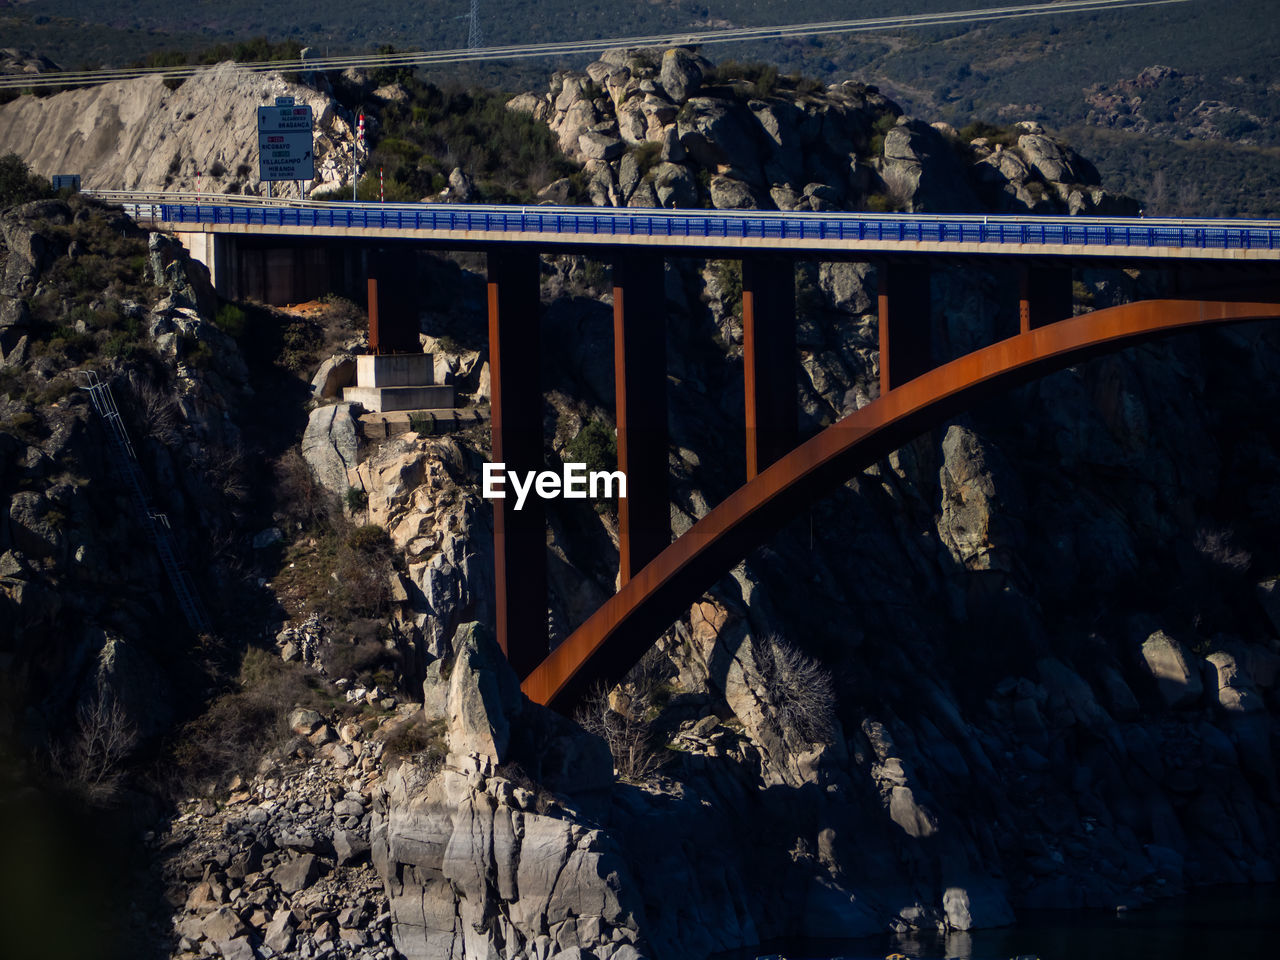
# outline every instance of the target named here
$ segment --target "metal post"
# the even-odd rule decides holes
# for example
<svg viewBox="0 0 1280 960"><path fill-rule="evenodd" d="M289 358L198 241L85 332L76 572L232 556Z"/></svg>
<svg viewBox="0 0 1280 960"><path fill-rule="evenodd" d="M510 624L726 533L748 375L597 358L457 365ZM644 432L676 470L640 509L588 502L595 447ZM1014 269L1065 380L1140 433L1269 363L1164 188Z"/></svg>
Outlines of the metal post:
<svg viewBox="0 0 1280 960"><path fill-rule="evenodd" d="M1034 328L1072 317L1074 297L1072 289L1072 274L1070 268L1024 267L1020 275L1019 304L1020 332L1025 333Z"/></svg>
<svg viewBox="0 0 1280 960"><path fill-rule="evenodd" d="M746 439L746 473L749 480L794 448L798 436L798 411L795 375L796 335L794 263L783 259L745 258L742 263L743 291L743 338Z"/></svg>
<svg viewBox="0 0 1280 960"><path fill-rule="evenodd" d="M627 497L619 499L620 584L625 584L632 576L670 544L670 511L668 491L668 450L666 384L666 319L662 256L642 252L619 258L613 268L615 385L618 467L627 480Z"/></svg>
<svg viewBox="0 0 1280 960"><path fill-rule="evenodd" d="M539 374L539 264L537 252L529 248L489 252L488 259L488 293L492 451L493 462L505 464L504 470L522 473L543 470L542 399ZM506 499L494 499L494 534L496 629L498 640L517 676L524 679L548 654L545 512L540 498L530 495L517 512L513 493L508 489Z"/></svg>

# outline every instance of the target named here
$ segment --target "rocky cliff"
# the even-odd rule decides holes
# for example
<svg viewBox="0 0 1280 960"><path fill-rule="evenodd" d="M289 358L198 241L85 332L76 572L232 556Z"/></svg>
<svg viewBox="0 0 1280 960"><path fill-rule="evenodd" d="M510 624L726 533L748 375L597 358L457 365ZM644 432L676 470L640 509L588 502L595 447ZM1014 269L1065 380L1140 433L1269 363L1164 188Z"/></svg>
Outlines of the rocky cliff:
<svg viewBox="0 0 1280 960"><path fill-rule="evenodd" d="M491 527L476 479L488 449L483 431L359 444L349 410L322 403L311 415L310 461L361 527L340 527L300 484L277 518L287 551L253 569L281 603L254 626L271 638L211 715L251 696L262 675L304 664L314 686L263 687L277 702L320 695L237 780L215 781L156 833L156 860L168 863L173 918L155 937L174 955L307 956L694 958L780 936L963 930L1007 922L1019 907L1134 906L1200 883L1273 881L1280 847L1276 774L1280 466L1272 410L1280 339L1265 326L1173 337L1053 375L940 426L856 477L743 562L665 633L631 676L572 723L525 702L489 636ZM595 201L795 207L1087 211L1112 208L1080 157L1028 126L1007 143L961 143L945 129L909 119L867 87L737 91L694 56L615 55L512 105L545 118L580 157ZM105 452L58 439L87 433L92 417L77 393L44 398L74 350L132 328L189 402L171 447L199 451L234 421L228 399L243 385L182 258L159 241L120 252L152 263L153 293L85 302L48 297L66 271L110 257L75 233L74 207L36 207L6 219L3 332L6 410L4 589L30 664L48 623L116 622L125 646L143 633L130 590L159 574L91 558L108 536L83 537L120 512L74 478ZM731 265L673 261L667 269L672 524L679 532L739 483L742 373L736 278ZM807 432L876 396L875 272L861 264L799 266L800 346L795 372ZM610 303L591 264L565 257L544 265L547 457L568 459L593 422L611 422ZM559 504L549 512L550 626L560 638L613 591L617 531L608 505ZM423 329L438 367L483 394L483 278L453 263L423 259ZM938 357L1017 325L997 279L957 268L931 277ZM1147 293L1157 279L1084 271L1076 291L1081 307ZM201 504L197 472L147 444L175 494ZM227 581L228 607L250 594L247 580ZM376 596L355 619L344 606Z"/></svg>
<svg viewBox="0 0 1280 960"><path fill-rule="evenodd" d="M776 71L726 64L722 69L686 50L613 50L581 72L556 74L546 95L521 94L507 106L546 121L566 154L582 162L587 194L595 205L689 207L706 205L724 209L970 211L1117 214L1133 206L1104 192L1092 167L1032 122L1020 123L1012 137L999 142L983 136L963 141L952 126L909 117L875 88L853 81L826 85L777 77ZM543 196L563 199L564 183L548 185Z"/></svg>
<svg viewBox="0 0 1280 960"><path fill-rule="evenodd" d="M307 189L340 183L349 176L350 116L330 96L273 74L253 74L227 62L204 71L171 90L160 76L139 80L119 81L43 97L23 96L0 106L0 154L16 152L40 175L79 173L85 188L144 190L201 190L207 193L266 193L258 179L257 106L273 104L277 96L288 96L313 108L317 178ZM294 183L275 184L276 196L297 195Z"/></svg>

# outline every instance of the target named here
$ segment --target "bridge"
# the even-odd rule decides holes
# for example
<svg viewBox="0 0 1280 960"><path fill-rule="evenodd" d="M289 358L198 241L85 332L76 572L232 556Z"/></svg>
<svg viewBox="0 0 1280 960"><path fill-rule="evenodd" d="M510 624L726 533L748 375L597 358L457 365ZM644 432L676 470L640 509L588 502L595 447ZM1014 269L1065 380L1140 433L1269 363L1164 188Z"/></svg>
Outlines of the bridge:
<svg viewBox="0 0 1280 960"><path fill-rule="evenodd" d="M1269 221L1172 220L426 205L267 203L250 200L99 194L123 205L139 220L182 235L198 254L231 257L236 243L330 242L480 250L487 254L493 458L520 472L544 468L539 370L539 253L576 252L612 260L618 466L628 477L628 498L619 501L620 589L563 642L551 650L546 625L546 516L536 499L516 513L512 499L495 501L496 626L499 640L530 699L566 710L596 682L618 682L658 636L706 590L805 506L914 437L990 393L1161 334L1209 325L1280 318L1280 223ZM742 260L746 473L743 484L673 542L668 501L664 258L674 256ZM873 261L878 280L879 398L800 443L793 360L796 352L794 263L800 259ZM929 270L956 262L1006 271L1018 304L1019 330L961 356L939 364L931 350ZM1162 270L1168 290L1165 297L1074 315L1072 269L1099 266Z"/></svg>

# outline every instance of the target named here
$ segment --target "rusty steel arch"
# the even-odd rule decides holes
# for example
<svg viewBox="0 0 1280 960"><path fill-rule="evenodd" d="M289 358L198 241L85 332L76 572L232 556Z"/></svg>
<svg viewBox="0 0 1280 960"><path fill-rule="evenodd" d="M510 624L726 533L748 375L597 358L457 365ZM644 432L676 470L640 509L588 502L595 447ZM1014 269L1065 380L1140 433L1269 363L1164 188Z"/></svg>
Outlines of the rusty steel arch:
<svg viewBox="0 0 1280 960"><path fill-rule="evenodd" d="M986 393L1012 387L1087 359L1163 334L1213 324L1280 318L1280 303L1183 300L1151 300L1105 309L1025 331L959 358L905 382L790 451L730 495L638 571L586 621L530 672L521 685L529 699L560 709L571 707L595 682L617 683L660 634L724 574L816 497L830 491L893 450L961 410Z"/></svg>

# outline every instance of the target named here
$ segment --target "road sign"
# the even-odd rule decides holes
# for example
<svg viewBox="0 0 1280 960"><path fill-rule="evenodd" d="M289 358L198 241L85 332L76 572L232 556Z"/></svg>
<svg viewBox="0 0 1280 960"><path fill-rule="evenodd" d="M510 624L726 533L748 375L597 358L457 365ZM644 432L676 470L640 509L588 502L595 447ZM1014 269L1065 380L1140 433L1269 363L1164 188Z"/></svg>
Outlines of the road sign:
<svg viewBox="0 0 1280 960"><path fill-rule="evenodd" d="M81 179L80 175L53 175L51 178L52 187L56 190L69 189L74 192L78 192L81 188Z"/></svg>
<svg viewBox="0 0 1280 960"><path fill-rule="evenodd" d="M260 179L264 181L285 180L314 180L313 129L312 108L308 105L261 106L257 108Z"/></svg>

